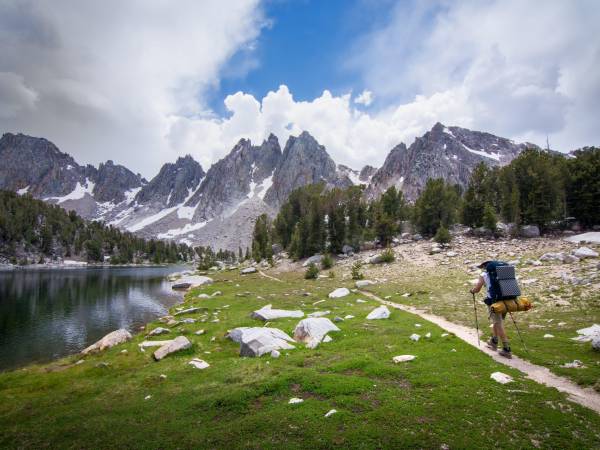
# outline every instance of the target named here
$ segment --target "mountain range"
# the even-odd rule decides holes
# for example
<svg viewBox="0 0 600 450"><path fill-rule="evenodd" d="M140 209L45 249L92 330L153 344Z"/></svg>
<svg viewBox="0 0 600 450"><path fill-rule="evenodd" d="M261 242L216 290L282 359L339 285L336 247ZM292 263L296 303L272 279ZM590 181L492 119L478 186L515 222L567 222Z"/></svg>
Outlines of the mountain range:
<svg viewBox="0 0 600 450"><path fill-rule="evenodd" d="M212 165L207 172L189 154L163 166L151 181L110 160L95 167L90 165L82 166L48 140L19 134L5 133L0 140L0 188L32 196L76 212L88 220L100 220L148 238L168 239L193 245L203 245L235 251L250 245L252 229L257 216L264 213L274 216L293 189L322 181L330 188L364 184L366 198L375 198L391 186L401 189L408 200L414 200L422 190L428 178L440 178L466 187L472 169L480 162L493 166L506 165L531 143L519 143L487 133L437 123L432 129L416 139L408 148L403 142L391 149L381 168L366 166L359 171L335 163L322 145L305 130L298 137L290 136L282 151L277 137L272 134L258 146L247 139L241 139L225 157Z"/></svg>

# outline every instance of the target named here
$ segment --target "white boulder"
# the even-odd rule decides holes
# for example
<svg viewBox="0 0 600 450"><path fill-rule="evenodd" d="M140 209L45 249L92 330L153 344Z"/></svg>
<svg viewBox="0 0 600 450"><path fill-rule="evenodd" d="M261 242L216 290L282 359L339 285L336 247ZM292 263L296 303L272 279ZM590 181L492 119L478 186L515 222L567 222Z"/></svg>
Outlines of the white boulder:
<svg viewBox="0 0 600 450"><path fill-rule="evenodd" d="M355 285L358 290L359 289L367 287L373 285L375 285L375 282L371 280L359 280L355 282Z"/></svg>
<svg viewBox="0 0 600 450"><path fill-rule="evenodd" d="M376 308L372 311L370 312L366 318L368 320L385 319L389 318L390 314L390 312L388 308L384 305L383 305Z"/></svg>
<svg viewBox="0 0 600 450"><path fill-rule="evenodd" d="M304 317L304 313L299 310L290 310L272 309L271 305L269 304L255 311L251 314L252 318L259 319L264 321L277 319L282 318L299 318Z"/></svg>
<svg viewBox="0 0 600 450"><path fill-rule="evenodd" d="M189 276L183 277L178 280L172 284L172 289L188 289L212 284L213 280L209 277L196 275Z"/></svg>
<svg viewBox="0 0 600 450"><path fill-rule="evenodd" d="M85 355L91 353L104 350L112 347L119 344L123 343L132 339L132 335L125 329L119 329L106 335L101 339L92 345L84 349L81 353Z"/></svg>
<svg viewBox="0 0 600 450"><path fill-rule="evenodd" d="M308 348L315 348L324 339L328 332L333 331L340 331L340 329L330 320L326 318L308 318L300 321L295 328L294 333L294 339L298 342L305 342Z"/></svg>
<svg viewBox="0 0 600 450"><path fill-rule="evenodd" d="M162 327L158 327L154 329L149 333L148 332L148 336L156 336L158 335L170 333L171 330Z"/></svg>
<svg viewBox="0 0 600 450"><path fill-rule="evenodd" d="M393 362L396 363L406 362L414 360L417 357L413 355L400 355L392 358Z"/></svg>
<svg viewBox="0 0 600 450"><path fill-rule="evenodd" d="M596 258L600 255L595 251L587 247L581 247L577 249L573 252L574 256L580 259L589 258Z"/></svg>
<svg viewBox="0 0 600 450"><path fill-rule="evenodd" d="M316 264L320 263L322 259L322 255L320 254L316 254L306 259L304 263L301 265L304 267L306 267L313 263Z"/></svg>
<svg viewBox="0 0 600 450"><path fill-rule="evenodd" d="M240 356L259 357L267 353L271 353L275 350L288 349L294 349L295 347L289 343L294 342L292 338L279 329L266 327L241 327L230 331L227 336L234 341L240 343Z"/></svg>
<svg viewBox="0 0 600 450"><path fill-rule="evenodd" d="M162 346L154 352L153 356L156 361L159 361L165 357L173 353L183 350L191 348L191 343L186 336L178 336L170 342Z"/></svg>
<svg viewBox="0 0 600 450"><path fill-rule="evenodd" d="M210 365L206 362L204 360L197 358L193 358L188 364L197 369L205 369L209 367Z"/></svg>
<svg viewBox="0 0 600 450"><path fill-rule="evenodd" d="M508 375L501 372L495 372L490 375L490 378L502 384L506 384L514 381L512 377Z"/></svg>
<svg viewBox="0 0 600 450"><path fill-rule="evenodd" d="M328 295L329 298L339 298L344 297L350 294L350 293L349 289L345 288L337 288Z"/></svg>
<svg viewBox="0 0 600 450"><path fill-rule="evenodd" d="M239 272L243 275L255 273L257 272L257 269L254 267L248 267L243 269Z"/></svg>

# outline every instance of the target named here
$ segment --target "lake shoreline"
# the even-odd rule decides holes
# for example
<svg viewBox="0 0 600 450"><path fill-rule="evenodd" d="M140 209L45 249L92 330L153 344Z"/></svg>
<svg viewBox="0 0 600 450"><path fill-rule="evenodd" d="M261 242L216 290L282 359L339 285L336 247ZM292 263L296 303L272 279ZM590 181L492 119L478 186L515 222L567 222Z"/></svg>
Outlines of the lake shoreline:
<svg viewBox="0 0 600 450"><path fill-rule="evenodd" d="M136 264L132 263L128 264L116 264L94 263L87 263L83 262L76 264L66 264L62 263L42 264L16 265L10 264L0 264L0 272L7 272L23 270L45 270L49 269L56 270L84 269L107 268L151 268L177 266L186 266L195 267L195 264L191 263L167 263L155 264L151 263L143 264Z"/></svg>

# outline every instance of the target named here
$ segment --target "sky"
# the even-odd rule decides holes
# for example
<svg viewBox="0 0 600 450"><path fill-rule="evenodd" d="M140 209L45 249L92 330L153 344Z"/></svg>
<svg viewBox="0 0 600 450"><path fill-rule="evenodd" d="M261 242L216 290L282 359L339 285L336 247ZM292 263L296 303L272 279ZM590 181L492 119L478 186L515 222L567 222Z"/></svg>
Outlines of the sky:
<svg viewBox="0 0 600 450"><path fill-rule="evenodd" d="M151 179L163 164L189 153L206 168L227 154L240 138L250 138L255 145L274 132L283 148L288 137L307 129L325 147L336 162L359 169L366 164L381 166L390 149L401 142L409 145L437 122L490 132L519 142L528 141L566 152L587 145L600 145L600 35L595 31L600 20L600 3L596 0L475 0L471 1L423 0L214 0L170 2L166 0L106 0L102 2L0 0L0 132L19 132L49 139L82 164L96 164L111 159Z"/></svg>

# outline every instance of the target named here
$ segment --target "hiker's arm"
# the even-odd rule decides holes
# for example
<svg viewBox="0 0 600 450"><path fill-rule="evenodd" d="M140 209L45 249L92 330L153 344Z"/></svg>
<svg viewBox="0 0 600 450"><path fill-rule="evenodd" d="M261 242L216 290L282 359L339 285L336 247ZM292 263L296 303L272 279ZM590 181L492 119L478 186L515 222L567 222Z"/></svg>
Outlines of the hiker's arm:
<svg viewBox="0 0 600 450"><path fill-rule="evenodd" d="M474 287L469 291L473 294L474 294L478 293L481 289L483 287L484 283L483 277L479 276L478 280Z"/></svg>

